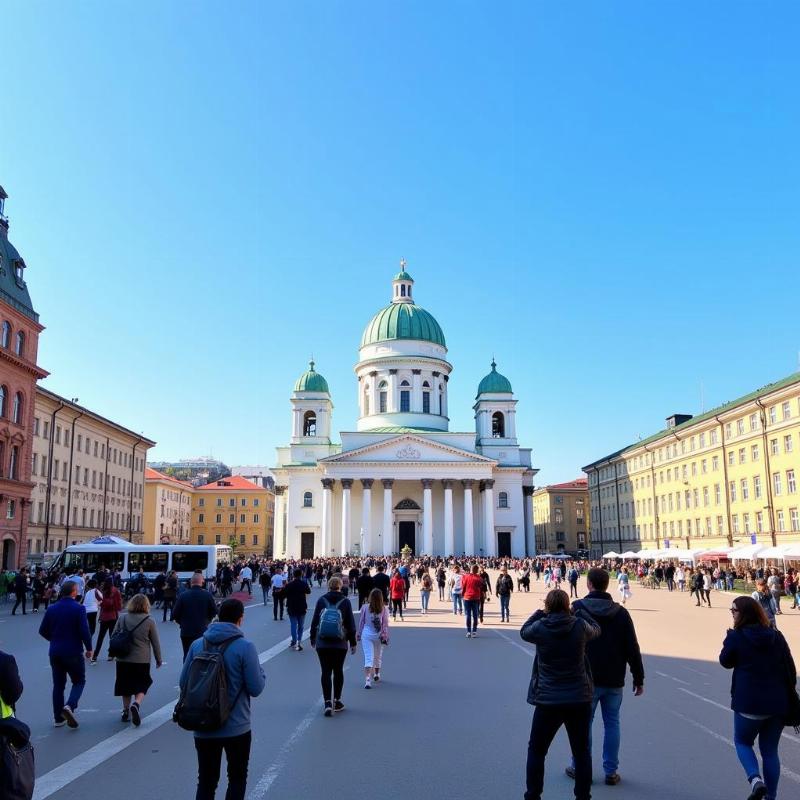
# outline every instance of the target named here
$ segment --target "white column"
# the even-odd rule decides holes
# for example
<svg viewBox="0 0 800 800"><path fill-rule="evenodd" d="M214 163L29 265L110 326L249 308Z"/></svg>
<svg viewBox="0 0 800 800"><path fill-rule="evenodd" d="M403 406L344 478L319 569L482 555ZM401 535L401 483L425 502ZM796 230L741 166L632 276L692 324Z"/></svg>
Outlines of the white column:
<svg viewBox="0 0 800 800"><path fill-rule="evenodd" d="M379 414L379 398L378 387L380 379L376 370L369 373L370 387L370 415Z"/></svg>
<svg viewBox="0 0 800 800"><path fill-rule="evenodd" d="M444 556L448 557L455 554L454 533L454 528L452 480L444 479L442 482L444 489Z"/></svg>
<svg viewBox="0 0 800 800"><path fill-rule="evenodd" d="M362 528L363 534L362 545L363 551L360 555L373 554L373 549L371 527L371 507L373 479L361 479L361 483L363 488L362 511Z"/></svg>
<svg viewBox="0 0 800 800"><path fill-rule="evenodd" d="M383 479L382 483L384 488L383 527L382 536L384 556L390 556L394 551L394 544L392 494L393 479Z"/></svg>
<svg viewBox="0 0 800 800"><path fill-rule="evenodd" d="M341 547L341 555L347 554L350 549L351 506L351 488L353 483L353 479L341 479L342 489L343 487L342 508Z"/></svg>
<svg viewBox="0 0 800 800"><path fill-rule="evenodd" d="M423 491L423 553L428 556L432 555L433 547L433 529L432 506L432 488L433 480L429 479L422 479Z"/></svg>
<svg viewBox="0 0 800 800"><path fill-rule="evenodd" d="M274 529L273 552L275 556L282 557L286 557L286 551L285 542L286 542L284 521L285 519L285 494L286 486L279 486L275 485L275 506Z"/></svg>
<svg viewBox="0 0 800 800"><path fill-rule="evenodd" d="M322 479L323 491L322 514L321 537L321 553L322 557L329 557L331 553L332 535L331 537L332 523L332 490L335 483L335 479Z"/></svg>
<svg viewBox="0 0 800 800"><path fill-rule="evenodd" d="M470 479L462 480L462 484L464 488L464 551L467 556L475 555L474 525L473 508L473 487L474 481Z"/></svg>
<svg viewBox="0 0 800 800"><path fill-rule="evenodd" d="M443 403L442 416L447 417L448 415L448 380L447 376L442 375L444 391L443 398Z"/></svg>
<svg viewBox="0 0 800 800"><path fill-rule="evenodd" d="M398 412L400 407L397 374L397 370L390 370L389 379L389 388L387 402L387 412Z"/></svg>
<svg viewBox="0 0 800 800"><path fill-rule="evenodd" d="M484 492L484 539L485 555L492 557L497 555L497 539L494 527L494 497L493 492L494 480L483 480Z"/></svg>
<svg viewBox="0 0 800 800"><path fill-rule="evenodd" d="M422 413L422 395L421 386L422 382L421 375L421 370L414 369L416 370L412 370L412 386L411 411L417 413Z"/></svg>
<svg viewBox="0 0 800 800"><path fill-rule="evenodd" d="M525 555L536 556L536 542L535 529L533 517L533 498L534 486L523 486L524 499L525 529Z"/></svg>

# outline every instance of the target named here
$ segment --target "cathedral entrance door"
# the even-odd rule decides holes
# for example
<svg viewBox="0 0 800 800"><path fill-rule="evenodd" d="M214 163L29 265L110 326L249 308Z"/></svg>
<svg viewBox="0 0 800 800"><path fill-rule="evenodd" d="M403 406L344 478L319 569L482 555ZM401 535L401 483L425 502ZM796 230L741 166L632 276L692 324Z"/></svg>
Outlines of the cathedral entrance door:
<svg viewBox="0 0 800 800"><path fill-rule="evenodd" d="M415 534L416 523L413 521L402 520L398 522L399 542L399 550L401 551L406 544L410 547L413 553L416 553Z"/></svg>
<svg viewBox="0 0 800 800"><path fill-rule="evenodd" d="M314 556L314 542L315 536L314 532L301 532L301 559L312 559Z"/></svg>
<svg viewBox="0 0 800 800"><path fill-rule="evenodd" d="M511 533L507 531L501 531L497 533L498 541L498 556L501 558L511 558Z"/></svg>

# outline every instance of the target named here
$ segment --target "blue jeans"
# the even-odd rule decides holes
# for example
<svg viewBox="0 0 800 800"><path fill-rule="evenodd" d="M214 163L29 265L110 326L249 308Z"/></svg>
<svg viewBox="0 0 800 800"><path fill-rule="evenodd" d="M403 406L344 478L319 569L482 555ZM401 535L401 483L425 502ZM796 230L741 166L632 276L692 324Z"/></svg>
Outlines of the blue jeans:
<svg viewBox="0 0 800 800"><path fill-rule="evenodd" d="M291 639L293 643L301 643L303 637L305 614L299 615L289 615L291 634Z"/></svg>
<svg viewBox="0 0 800 800"><path fill-rule="evenodd" d="M619 752L621 736L620 723L620 710L623 698L624 688L595 687L592 703L591 712L593 723L598 703L600 704L604 727L603 748L603 768L605 775L612 775L617 772L619 765ZM591 728L589 734L590 751L592 742Z"/></svg>
<svg viewBox="0 0 800 800"><path fill-rule="evenodd" d="M431 592L429 591L421 591L421 601L423 610L427 610L429 605L429 600Z"/></svg>
<svg viewBox="0 0 800 800"><path fill-rule="evenodd" d="M504 619L509 619L510 595L499 595L500 606L501 614L501 621Z"/></svg>
<svg viewBox="0 0 800 800"><path fill-rule="evenodd" d="M477 630L478 620L478 616L480 601L478 600L468 600L464 599L464 604L466 620L466 628L468 632L473 632Z"/></svg>
<svg viewBox="0 0 800 800"><path fill-rule="evenodd" d="M734 737L736 753L749 780L762 774L758 762L753 746L757 736L763 764L763 778L767 788L767 799L772 800L776 797L780 771L778 747L783 729L783 719L775 716L762 720L751 720L735 712L734 717Z"/></svg>
<svg viewBox="0 0 800 800"><path fill-rule="evenodd" d="M453 610L454 614L460 611L463 614L463 603L461 594L452 593L453 606Z"/></svg>
<svg viewBox="0 0 800 800"><path fill-rule="evenodd" d="M79 701L85 686L85 666L83 654L69 657L50 656L50 661L53 680L52 702L53 706L54 721L62 721L62 710L65 706L64 695L68 676L72 684L69 697L66 703L73 711L77 709Z"/></svg>

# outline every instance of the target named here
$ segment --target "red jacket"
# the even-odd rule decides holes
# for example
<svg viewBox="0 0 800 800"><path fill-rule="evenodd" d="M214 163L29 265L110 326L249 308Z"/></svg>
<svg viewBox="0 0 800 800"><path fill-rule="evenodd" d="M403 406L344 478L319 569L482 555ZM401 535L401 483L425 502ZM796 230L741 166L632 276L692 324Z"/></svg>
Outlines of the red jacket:
<svg viewBox="0 0 800 800"><path fill-rule="evenodd" d="M392 578L390 582L390 591L392 599L400 600L405 598L405 582L403 578L398 575Z"/></svg>
<svg viewBox="0 0 800 800"><path fill-rule="evenodd" d="M110 595L105 595L99 605L99 621L109 621L116 620L122 608L122 599L119 590L114 586Z"/></svg>
<svg viewBox="0 0 800 800"><path fill-rule="evenodd" d="M479 574L465 574L462 578L462 591L464 600L480 600L484 589L484 582Z"/></svg>

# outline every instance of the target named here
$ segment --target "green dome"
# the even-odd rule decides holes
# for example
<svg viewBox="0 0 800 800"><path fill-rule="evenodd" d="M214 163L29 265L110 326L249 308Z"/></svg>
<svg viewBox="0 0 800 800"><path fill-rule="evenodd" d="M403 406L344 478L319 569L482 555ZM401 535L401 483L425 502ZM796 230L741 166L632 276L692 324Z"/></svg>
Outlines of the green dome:
<svg viewBox="0 0 800 800"><path fill-rule="evenodd" d="M315 363L312 359L309 364L309 370L302 374L295 384L294 392L306 392L329 393L329 388L326 379L320 374L315 371Z"/></svg>
<svg viewBox="0 0 800 800"><path fill-rule="evenodd" d="M402 302L390 304L375 315L365 328L361 342L361 347L384 341L401 339L427 341L446 347L445 339L442 329L434 317L426 310L412 303Z"/></svg>
<svg viewBox="0 0 800 800"><path fill-rule="evenodd" d="M394 276L393 281L408 281L413 282L413 279L411 275L403 269L403 270Z"/></svg>
<svg viewBox="0 0 800 800"><path fill-rule="evenodd" d="M491 364L491 372L483 378L478 387L478 396L485 393L513 393L512 386L507 378L496 371L496 364L494 359Z"/></svg>

